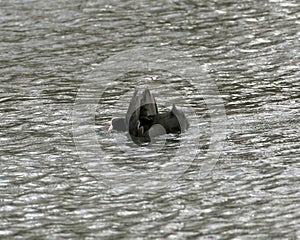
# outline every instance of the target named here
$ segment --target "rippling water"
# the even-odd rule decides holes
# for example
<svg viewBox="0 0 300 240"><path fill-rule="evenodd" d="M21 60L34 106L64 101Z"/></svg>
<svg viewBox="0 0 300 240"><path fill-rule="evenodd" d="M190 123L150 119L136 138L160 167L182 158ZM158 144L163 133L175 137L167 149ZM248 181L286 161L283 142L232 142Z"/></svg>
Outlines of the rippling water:
<svg viewBox="0 0 300 240"><path fill-rule="evenodd" d="M299 82L299 40L300 6L297 1L280 0L246 1L162 1L20 1L0 1L0 167L0 237L5 238L69 238L134 239L143 238L164 239L168 238L231 239L296 239L300 237L299 190L300 177L299 152L300 87ZM154 92L160 109L165 110L175 104L186 112L192 127L181 136L163 136L156 144L140 149L133 145L127 135L106 133L107 123L112 116L123 116L135 86L142 88L147 86ZM164 71L165 62L153 55L153 62L162 69L151 69L152 59L143 63L149 68L130 71L130 67L135 61L135 55L128 55L128 61L117 58L126 52L149 47L175 58L173 51L199 64L206 75L202 76L200 95L195 86L196 81L187 77L184 71L180 76L172 73L179 65L174 65L168 71ZM207 100L214 96L207 89L205 78L212 80L218 88L217 98L222 99L226 114L225 120L219 116L218 108L210 107ZM106 64L119 71L112 72L113 81L104 84L103 80L108 72L98 70ZM74 125L74 116L84 119L85 112L93 112L91 122ZM210 155L212 163L218 162L209 174L203 174L203 162L208 160ZM81 89L89 88L84 96L89 104L76 108ZM214 119L221 127L219 132L213 133ZM81 138L80 147L74 135L74 131ZM94 133L95 141L91 144L90 132ZM109 182L112 178L122 185ZM225 132L226 139L218 139ZM175 161L177 155L184 158ZM156 181L155 188L149 185ZM134 185L143 187L138 190Z"/></svg>

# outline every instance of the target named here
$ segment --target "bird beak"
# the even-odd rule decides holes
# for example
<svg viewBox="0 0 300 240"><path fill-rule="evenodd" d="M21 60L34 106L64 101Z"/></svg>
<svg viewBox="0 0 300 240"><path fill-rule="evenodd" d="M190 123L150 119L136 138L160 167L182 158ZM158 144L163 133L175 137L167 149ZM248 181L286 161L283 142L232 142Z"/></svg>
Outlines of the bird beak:
<svg viewBox="0 0 300 240"><path fill-rule="evenodd" d="M108 129L108 132L112 132L113 128L112 121L109 121L108 124L110 125Z"/></svg>

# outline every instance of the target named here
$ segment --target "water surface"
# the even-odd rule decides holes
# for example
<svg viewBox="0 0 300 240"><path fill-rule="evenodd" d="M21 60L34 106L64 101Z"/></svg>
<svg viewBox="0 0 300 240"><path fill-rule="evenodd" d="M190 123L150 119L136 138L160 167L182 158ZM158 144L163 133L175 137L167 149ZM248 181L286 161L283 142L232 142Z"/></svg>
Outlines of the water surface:
<svg viewBox="0 0 300 240"><path fill-rule="evenodd" d="M299 19L300 5L295 1L145 1L15 1L0 1L0 157L1 161L0 186L0 236L4 238L91 238L112 239L127 238L134 239L143 238L164 239L168 238L231 239L297 239L300 235L298 228L300 222L299 207L299 131L300 108L299 63ZM192 161L183 165L184 171L164 188L137 190L130 185L112 186L106 183L111 176L109 170L105 175L92 173L73 138L73 110L77 94L87 80L99 87L102 83L96 78L99 65L126 51L144 46L163 50L167 48L189 57L207 69L209 78L216 83L226 111L226 137L217 163L209 175L201 175L201 164L211 144L211 123L210 110L190 79L163 71L124 71L110 85L100 99L95 99L98 105L95 116L98 146L86 145L87 149L99 147L104 155L97 157L110 161L115 168L129 172L128 179L132 179L132 174L161 171L161 179L169 177L169 171L164 171L174 156L195 151L199 152ZM142 150L133 146L126 134L110 134L106 132L107 122L111 117L124 115L134 87L150 87L156 95L160 109L167 110L174 102L186 112L193 126L188 132L179 136L167 136L167 146L158 144L156 150ZM197 144L186 144L190 139L197 139ZM136 183L145 182L137 177Z"/></svg>

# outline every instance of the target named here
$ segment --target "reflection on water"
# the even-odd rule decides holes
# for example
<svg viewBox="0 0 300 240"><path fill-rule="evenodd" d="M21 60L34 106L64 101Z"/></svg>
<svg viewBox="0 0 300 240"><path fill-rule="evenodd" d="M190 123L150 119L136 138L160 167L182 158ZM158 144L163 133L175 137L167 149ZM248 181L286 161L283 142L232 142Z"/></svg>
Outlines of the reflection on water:
<svg viewBox="0 0 300 240"><path fill-rule="evenodd" d="M174 238L206 238L229 239L233 238L296 239L299 234L299 163L299 78L299 4L295 1L154 1L109 1L61 1L52 2L15 0L0 3L0 160L1 171L0 178L0 236L4 238L20 236L27 238L47 236L77 238L87 237L102 238L127 238L150 237L157 239ZM145 180L138 173L157 173L158 179L168 178L171 172L165 171L170 165L170 159L179 154L187 154L196 149L196 158L187 164L181 161L184 171L178 178L171 180L168 187L154 191L150 188L140 192L125 184L119 187L108 187L106 183L110 178L110 173L97 175L91 173L74 142L72 131L72 112L77 93L85 79L93 73L106 60L129 49L143 46L162 49L168 48L185 53L209 71L209 77L216 82L224 103L227 117L226 128L226 139L220 159L210 175L200 178L201 166L211 142L211 122L209 108L188 79L162 71L123 72L106 90L98 104L95 117L95 128L98 144L104 155L98 158L110 161L113 171L123 170L136 177L136 184ZM106 123L114 116L123 116L134 88L147 86L154 92L160 109L168 110L174 102L187 113L192 126L186 134L159 139L152 149L141 149L134 146L126 134L108 134ZM197 145L188 141L197 139Z"/></svg>

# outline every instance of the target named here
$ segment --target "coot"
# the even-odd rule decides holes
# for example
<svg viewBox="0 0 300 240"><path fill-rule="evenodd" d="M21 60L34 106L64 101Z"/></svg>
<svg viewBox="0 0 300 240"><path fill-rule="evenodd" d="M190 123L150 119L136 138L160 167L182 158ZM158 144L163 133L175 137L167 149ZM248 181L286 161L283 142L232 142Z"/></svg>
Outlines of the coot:
<svg viewBox="0 0 300 240"><path fill-rule="evenodd" d="M129 105L125 118L113 118L109 130L120 131L128 131L131 137L134 142L139 144L141 143L150 142L152 137L155 137L164 134L175 133L179 133L183 132L188 129L189 125L188 121L184 114L182 110L177 109L174 103L171 110L167 112L161 113L158 112L158 108L154 96L149 92L151 91L147 88L139 95L136 89L134 93Z"/></svg>

